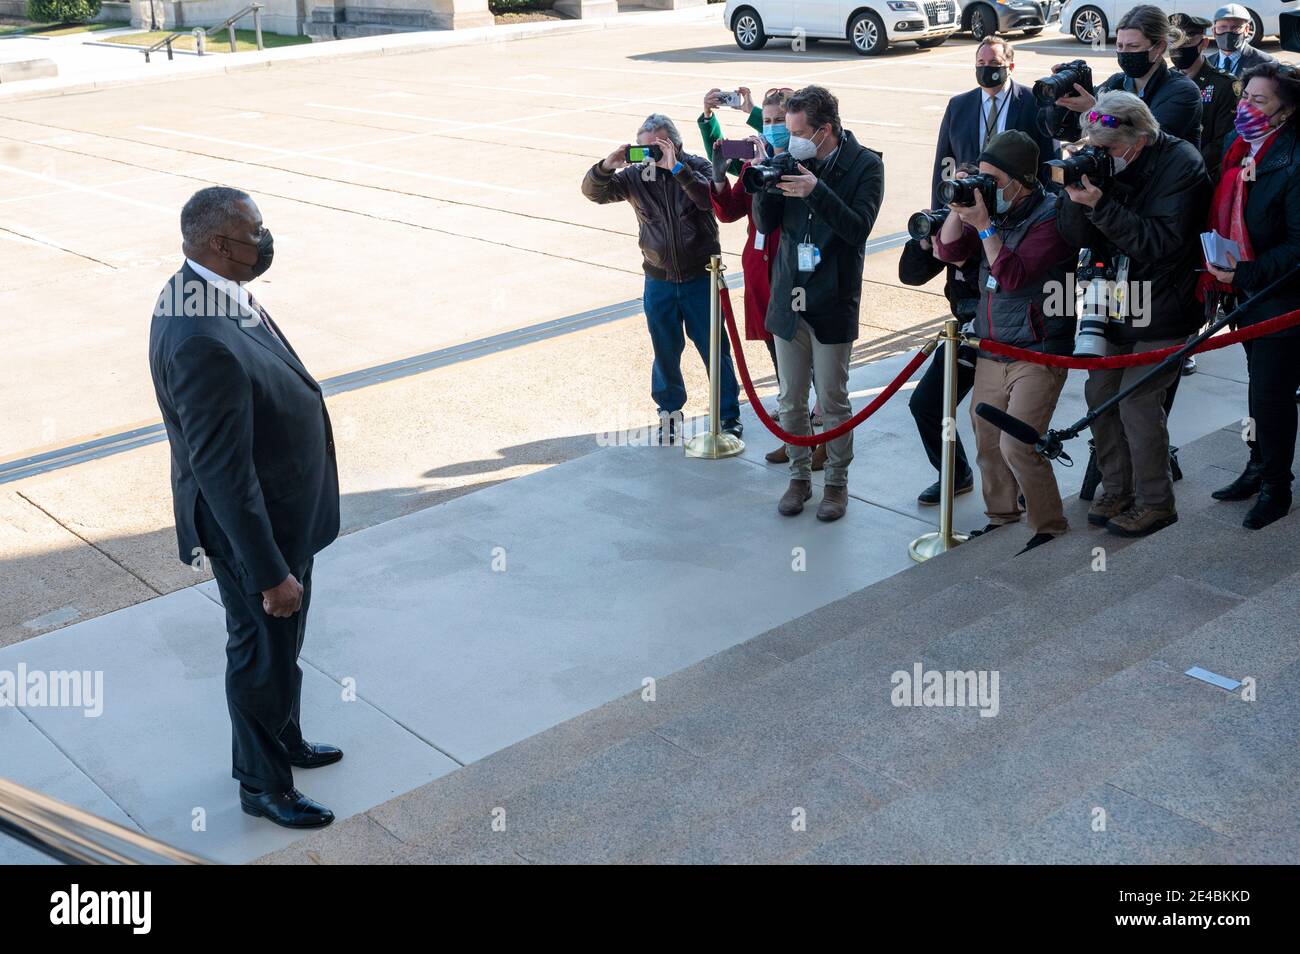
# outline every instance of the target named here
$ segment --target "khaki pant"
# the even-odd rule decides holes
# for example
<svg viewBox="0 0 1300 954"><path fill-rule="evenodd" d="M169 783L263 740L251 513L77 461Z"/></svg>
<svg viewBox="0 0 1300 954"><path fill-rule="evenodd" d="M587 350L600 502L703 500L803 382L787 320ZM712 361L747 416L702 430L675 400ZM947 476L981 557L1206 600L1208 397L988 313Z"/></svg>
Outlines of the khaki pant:
<svg viewBox="0 0 1300 954"><path fill-rule="evenodd" d="M800 319L791 342L775 336L779 385L779 416L781 427L792 434L806 435L811 433L807 400L811 378L821 409L824 428L829 431L853 415L848 396L848 372L853 343L827 344L820 343L805 320ZM849 432L827 443L827 458L824 473L827 486L847 486L847 468L853 459L853 432ZM791 478L810 480L812 448L787 444Z"/></svg>
<svg viewBox="0 0 1300 954"><path fill-rule="evenodd" d="M998 525L1018 522L1021 516L1017 497L1023 492L1028 521L1033 532L1060 535L1068 529L1052 464L1036 452L1033 447L1016 440L973 412L978 403L987 403L1026 423L1041 433L1048 429L1068 371L1023 361L1004 362L981 356L977 362L971 405L983 493L989 522Z"/></svg>
<svg viewBox="0 0 1300 954"><path fill-rule="evenodd" d="M1181 367L1176 363L1163 373L1094 421L1091 428L1095 443L1096 461L1101 474L1103 492L1124 497L1134 494L1136 504L1153 509L1175 509L1172 477L1169 460L1169 437L1164 406L1166 391L1179 375ZM1130 368L1091 371L1084 389L1089 408L1095 407L1150 371L1151 365ZM1142 342L1110 347L1111 354L1140 353L1183 344L1186 338Z"/></svg>

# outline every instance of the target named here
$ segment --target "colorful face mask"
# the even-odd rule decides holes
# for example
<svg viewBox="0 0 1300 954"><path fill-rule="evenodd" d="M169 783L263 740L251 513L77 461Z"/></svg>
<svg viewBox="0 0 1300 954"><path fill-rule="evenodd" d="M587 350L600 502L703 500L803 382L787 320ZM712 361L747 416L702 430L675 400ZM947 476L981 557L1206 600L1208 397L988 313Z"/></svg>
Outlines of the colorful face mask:
<svg viewBox="0 0 1300 954"><path fill-rule="evenodd" d="M1251 142L1259 139L1268 134L1271 130L1270 124L1271 116L1249 102L1243 101L1238 104L1237 112L1234 118L1234 125L1241 138Z"/></svg>
<svg viewBox="0 0 1300 954"><path fill-rule="evenodd" d="M788 130L784 123L764 124L763 137L773 149L779 150L787 148L790 138Z"/></svg>

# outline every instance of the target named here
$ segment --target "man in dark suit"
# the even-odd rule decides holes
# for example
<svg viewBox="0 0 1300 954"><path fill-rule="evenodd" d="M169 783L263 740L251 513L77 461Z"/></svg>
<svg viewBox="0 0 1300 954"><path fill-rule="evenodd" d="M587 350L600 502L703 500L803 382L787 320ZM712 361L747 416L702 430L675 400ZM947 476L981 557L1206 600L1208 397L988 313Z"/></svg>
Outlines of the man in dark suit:
<svg viewBox="0 0 1300 954"><path fill-rule="evenodd" d="M304 742L299 724L302 671L298 665L310 599L313 556L338 536L339 491L332 431L320 388L274 322L243 285L270 267L274 242L250 196L235 189L214 187L195 192L180 214L185 262L165 287L155 307L148 346L152 379L170 444L174 512L181 560L197 567L209 563L225 606L228 630L226 692L233 733L233 776L240 781L240 804L245 812L291 828L320 827L333 821L332 812L294 789L291 766L310 768L338 761L343 753L335 747Z"/></svg>
<svg viewBox="0 0 1300 954"><path fill-rule="evenodd" d="M1039 178L1049 190L1055 190L1043 162L1060 156L1051 137L1045 134L1037 121L1039 107L1030 88L1011 80L1014 65L1014 49L1005 39L991 35L982 41L976 50L976 88L949 99L937 140L932 179L931 209L944 208L937 192L943 178L952 178L964 165L974 172L985 142L1000 132L1015 129L1026 133L1037 145L1040 159ZM942 423L947 412L942 405L942 345L914 392L909 405L930 463L938 470L942 445ZM955 494L960 495L973 491L974 477L960 437L956 437ZM978 257L961 268L948 265L946 289L968 290L979 265ZM958 365L957 400L959 404L971 390L974 380L974 363L964 359ZM940 485L937 480L918 495L918 504L932 507L940 502ZM950 295L956 316L957 299ZM970 297L958 294L969 304Z"/></svg>
<svg viewBox="0 0 1300 954"><path fill-rule="evenodd" d="M981 41L976 54L976 72L977 88L950 98L944 114L937 142L932 178L931 209L943 208L938 196L938 187L942 178L952 178L962 165L976 162L986 140L997 133L1010 129L1022 130L1036 142L1042 163L1058 156L1053 140L1040 129L1037 121L1038 105L1029 88L1010 79L1014 68L1014 49L1002 37L990 36ZM1044 167L1040 167L1040 180L1051 186Z"/></svg>
<svg viewBox="0 0 1300 954"><path fill-rule="evenodd" d="M1253 47L1246 37L1246 30L1251 18L1249 11L1240 4L1228 4L1214 12L1214 38L1218 51L1206 56L1213 67L1238 79L1248 70L1263 63L1276 61L1275 57Z"/></svg>

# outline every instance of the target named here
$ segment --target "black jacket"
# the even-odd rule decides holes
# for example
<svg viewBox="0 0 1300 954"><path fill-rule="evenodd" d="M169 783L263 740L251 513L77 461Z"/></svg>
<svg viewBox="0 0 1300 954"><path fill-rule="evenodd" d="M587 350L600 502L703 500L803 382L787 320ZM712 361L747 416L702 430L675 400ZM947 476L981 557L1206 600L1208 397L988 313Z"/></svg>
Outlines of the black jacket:
<svg viewBox="0 0 1300 954"><path fill-rule="evenodd" d="M960 266L951 265L935 257L932 250L922 248L919 240L909 238L900 254L898 275L901 283L912 286L922 286L946 270L944 293L954 317L966 322L972 318L979 301L978 275L981 261L980 255L974 256Z"/></svg>
<svg viewBox="0 0 1300 954"><path fill-rule="evenodd" d="M1293 118L1275 134L1277 138L1255 168L1255 181L1247 186L1245 223L1255 257L1253 261L1237 263L1234 285L1248 295L1277 278L1300 261L1300 145L1297 141L1297 120ZM1300 308L1300 280L1293 279L1246 312L1240 325L1253 324ZM1300 336L1300 326L1276 334L1288 336ZM1228 138L1229 144L1236 139L1235 129Z"/></svg>
<svg viewBox="0 0 1300 954"><path fill-rule="evenodd" d="M261 322L253 324L224 293L211 286L185 263L166 285L156 305L150 331L149 356L152 379L171 448L171 482L180 560L194 564L201 554L228 560L250 594L272 588L336 538L339 530L339 490L332 430L320 388L292 350L285 351Z"/></svg>
<svg viewBox="0 0 1300 954"><path fill-rule="evenodd" d="M947 174L951 176L961 164L977 162L980 152L983 89L977 88L950 98L945 111L938 136L932 174L931 209L942 208L938 195L938 186L944 176L946 159L951 167ZM1039 151L1039 177L1046 187L1052 187L1050 176L1046 175L1043 163L1058 156L1052 137L1045 135L1037 120L1038 106L1030 88L1012 81L1010 97L1005 106L1006 113L1005 130L1021 130L1037 143Z"/></svg>
<svg viewBox="0 0 1300 954"><path fill-rule="evenodd" d="M806 200L765 192L755 195L751 210L757 230L769 234L779 227L783 233L772 272L770 301L766 317L766 330L786 340L792 340L800 318L806 320L821 344L849 343L857 338L865 247L883 200L884 172L880 153L860 145L852 133L845 130L836 157L804 165L818 177L818 183ZM806 240L819 247L821 261L810 274L798 272L798 246ZM796 311L795 288L801 289L802 311Z"/></svg>
<svg viewBox="0 0 1300 954"><path fill-rule="evenodd" d="M1211 180L1216 182L1219 175L1227 134L1234 129L1234 119L1240 94L1240 83L1232 77L1214 68L1207 60L1191 78L1200 90L1203 110L1200 149Z"/></svg>
<svg viewBox="0 0 1300 954"><path fill-rule="evenodd" d="M711 162L682 152L678 155L683 167L675 176L666 170L654 166L654 175L648 179L643 173L647 167L632 165L607 174L599 161L589 169L582 183L582 192L588 199L601 204L628 200L636 214L639 226L639 243L643 256L643 270L648 277L680 283L705 275L711 255L720 253L718 229L708 192L712 174Z"/></svg>
<svg viewBox="0 0 1300 954"><path fill-rule="evenodd" d="M1201 155L1191 144L1161 133L1114 182L1102 187L1103 196L1094 209L1074 203L1063 190L1058 199L1058 230L1068 245L1093 249L1110 247L1130 256L1129 280L1133 304L1142 304L1145 314L1123 323L1110 322L1106 336L1115 343L1179 338L1193 333L1203 322L1203 310L1196 298L1197 270L1203 264L1199 237L1208 213L1211 187Z"/></svg>
<svg viewBox="0 0 1300 954"><path fill-rule="evenodd" d="M1141 96L1160 126L1162 132L1186 141L1199 148L1203 110L1200 89L1190 78L1161 62L1146 85ZM1053 107L1059 124L1059 139L1065 143L1080 139L1080 114L1061 107ZM1120 90L1136 93L1135 84L1122 71L1112 75L1095 90L1098 99L1105 91Z"/></svg>

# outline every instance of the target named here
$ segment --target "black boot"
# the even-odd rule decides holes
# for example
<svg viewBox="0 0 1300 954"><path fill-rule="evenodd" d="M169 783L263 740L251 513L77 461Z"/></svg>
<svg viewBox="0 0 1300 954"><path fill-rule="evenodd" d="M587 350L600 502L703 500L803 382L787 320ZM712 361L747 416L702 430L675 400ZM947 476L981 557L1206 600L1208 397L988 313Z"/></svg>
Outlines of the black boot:
<svg viewBox="0 0 1300 954"><path fill-rule="evenodd" d="M1262 482L1263 462L1250 461L1241 475L1230 484L1211 493L1214 499L1222 501L1234 501L1245 500L1260 492Z"/></svg>
<svg viewBox="0 0 1300 954"><path fill-rule="evenodd" d="M1259 491L1259 497L1243 521L1243 527L1250 529L1259 529L1280 519L1288 514L1292 501L1291 489L1289 485L1263 485Z"/></svg>

